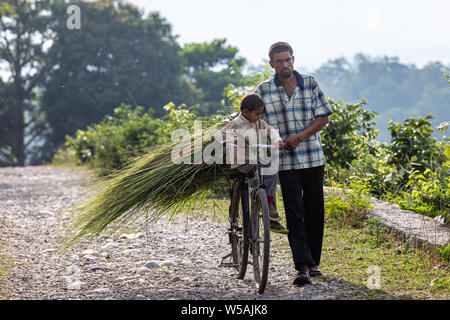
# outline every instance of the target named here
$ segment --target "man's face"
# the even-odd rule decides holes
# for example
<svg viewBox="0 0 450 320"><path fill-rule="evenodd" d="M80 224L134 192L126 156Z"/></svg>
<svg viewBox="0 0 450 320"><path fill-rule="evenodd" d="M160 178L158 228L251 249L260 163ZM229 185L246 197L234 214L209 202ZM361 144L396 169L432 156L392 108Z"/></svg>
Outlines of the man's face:
<svg viewBox="0 0 450 320"><path fill-rule="evenodd" d="M264 111L264 106L261 106L252 111L247 110L249 109L244 109L242 113L250 122L255 122L261 119L262 116Z"/></svg>
<svg viewBox="0 0 450 320"><path fill-rule="evenodd" d="M294 60L294 56L290 56L292 55L288 51L285 51L274 54L273 59L274 60L269 61L270 66L274 69L275 69L277 75L282 78L288 78L292 75L294 68L293 69Z"/></svg>

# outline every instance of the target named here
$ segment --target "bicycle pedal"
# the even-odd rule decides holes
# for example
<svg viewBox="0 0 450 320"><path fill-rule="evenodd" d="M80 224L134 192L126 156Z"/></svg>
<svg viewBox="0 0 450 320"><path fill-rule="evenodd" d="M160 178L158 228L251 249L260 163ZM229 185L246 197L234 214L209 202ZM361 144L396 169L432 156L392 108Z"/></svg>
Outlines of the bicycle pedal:
<svg viewBox="0 0 450 320"><path fill-rule="evenodd" d="M218 266L221 267L233 267L233 268L237 266L236 264L232 263L222 263Z"/></svg>

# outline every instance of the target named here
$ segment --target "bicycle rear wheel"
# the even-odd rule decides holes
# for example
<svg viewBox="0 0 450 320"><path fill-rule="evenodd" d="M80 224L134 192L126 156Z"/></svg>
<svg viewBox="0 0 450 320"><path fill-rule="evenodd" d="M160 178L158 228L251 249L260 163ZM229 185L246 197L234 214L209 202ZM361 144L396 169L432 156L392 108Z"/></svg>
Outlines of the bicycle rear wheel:
<svg viewBox="0 0 450 320"><path fill-rule="evenodd" d="M254 278L256 287L259 294L263 293L266 287L268 276L270 253L270 228L269 211L266 193L264 189L258 189L252 201L252 213L251 217L252 221L252 239L251 237L252 247Z"/></svg>
<svg viewBox="0 0 450 320"><path fill-rule="evenodd" d="M248 213L248 187L245 189L246 184L239 178L234 184L231 204L230 213L230 221L231 225L230 232L230 240L232 248L232 259L234 267L237 272L237 278L240 279L244 278L247 269L249 252L248 228L249 222L244 222L246 209Z"/></svg>

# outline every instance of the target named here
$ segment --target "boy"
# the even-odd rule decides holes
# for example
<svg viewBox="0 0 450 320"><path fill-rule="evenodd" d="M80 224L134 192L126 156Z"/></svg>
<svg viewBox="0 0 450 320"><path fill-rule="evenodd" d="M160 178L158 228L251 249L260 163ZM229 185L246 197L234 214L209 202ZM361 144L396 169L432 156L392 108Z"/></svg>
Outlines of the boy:
<svg viewBox="0 0 450 320"><path fill-rule="evenodd" d="M255 93L248 93L242 100L240 106L241 113L214 135L217 142L226 142L226 159L228 164L231 164L231 168L235 168L244 173L247 173L253 169L256 163L264 163L264 159L258 159L256 148L253 145L263 146L269 136L274 143L276 148L283 149L284 144L277 131L261 119L265 105L261 97ZM280 233L287 234L288 230L279 223L282 219L279 215L276 208L276 200L277 174L271 175L263 175L264 182L268 200L271 231Z"/></svg>

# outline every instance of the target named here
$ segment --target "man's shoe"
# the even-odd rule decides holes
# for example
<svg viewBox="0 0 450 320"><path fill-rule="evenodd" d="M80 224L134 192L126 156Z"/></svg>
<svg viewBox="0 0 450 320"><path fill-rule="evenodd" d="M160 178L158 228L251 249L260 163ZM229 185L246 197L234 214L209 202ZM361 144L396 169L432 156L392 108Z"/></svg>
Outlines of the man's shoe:
<svg viewBox="0 0 450 320"><path fill-rule="evenodd" d="M310 275L308 271L299 271L296 276L293 282L293 284L297 286L301 286L306 284L310 284L311 282Z"/></svg>
<svg viewBox="0 0 450 320"><path fill-rule="evenodd" d="M310 276L313 277L322 276L322 274L318 267L316 266L311 266L309 270Z"/></svg>

